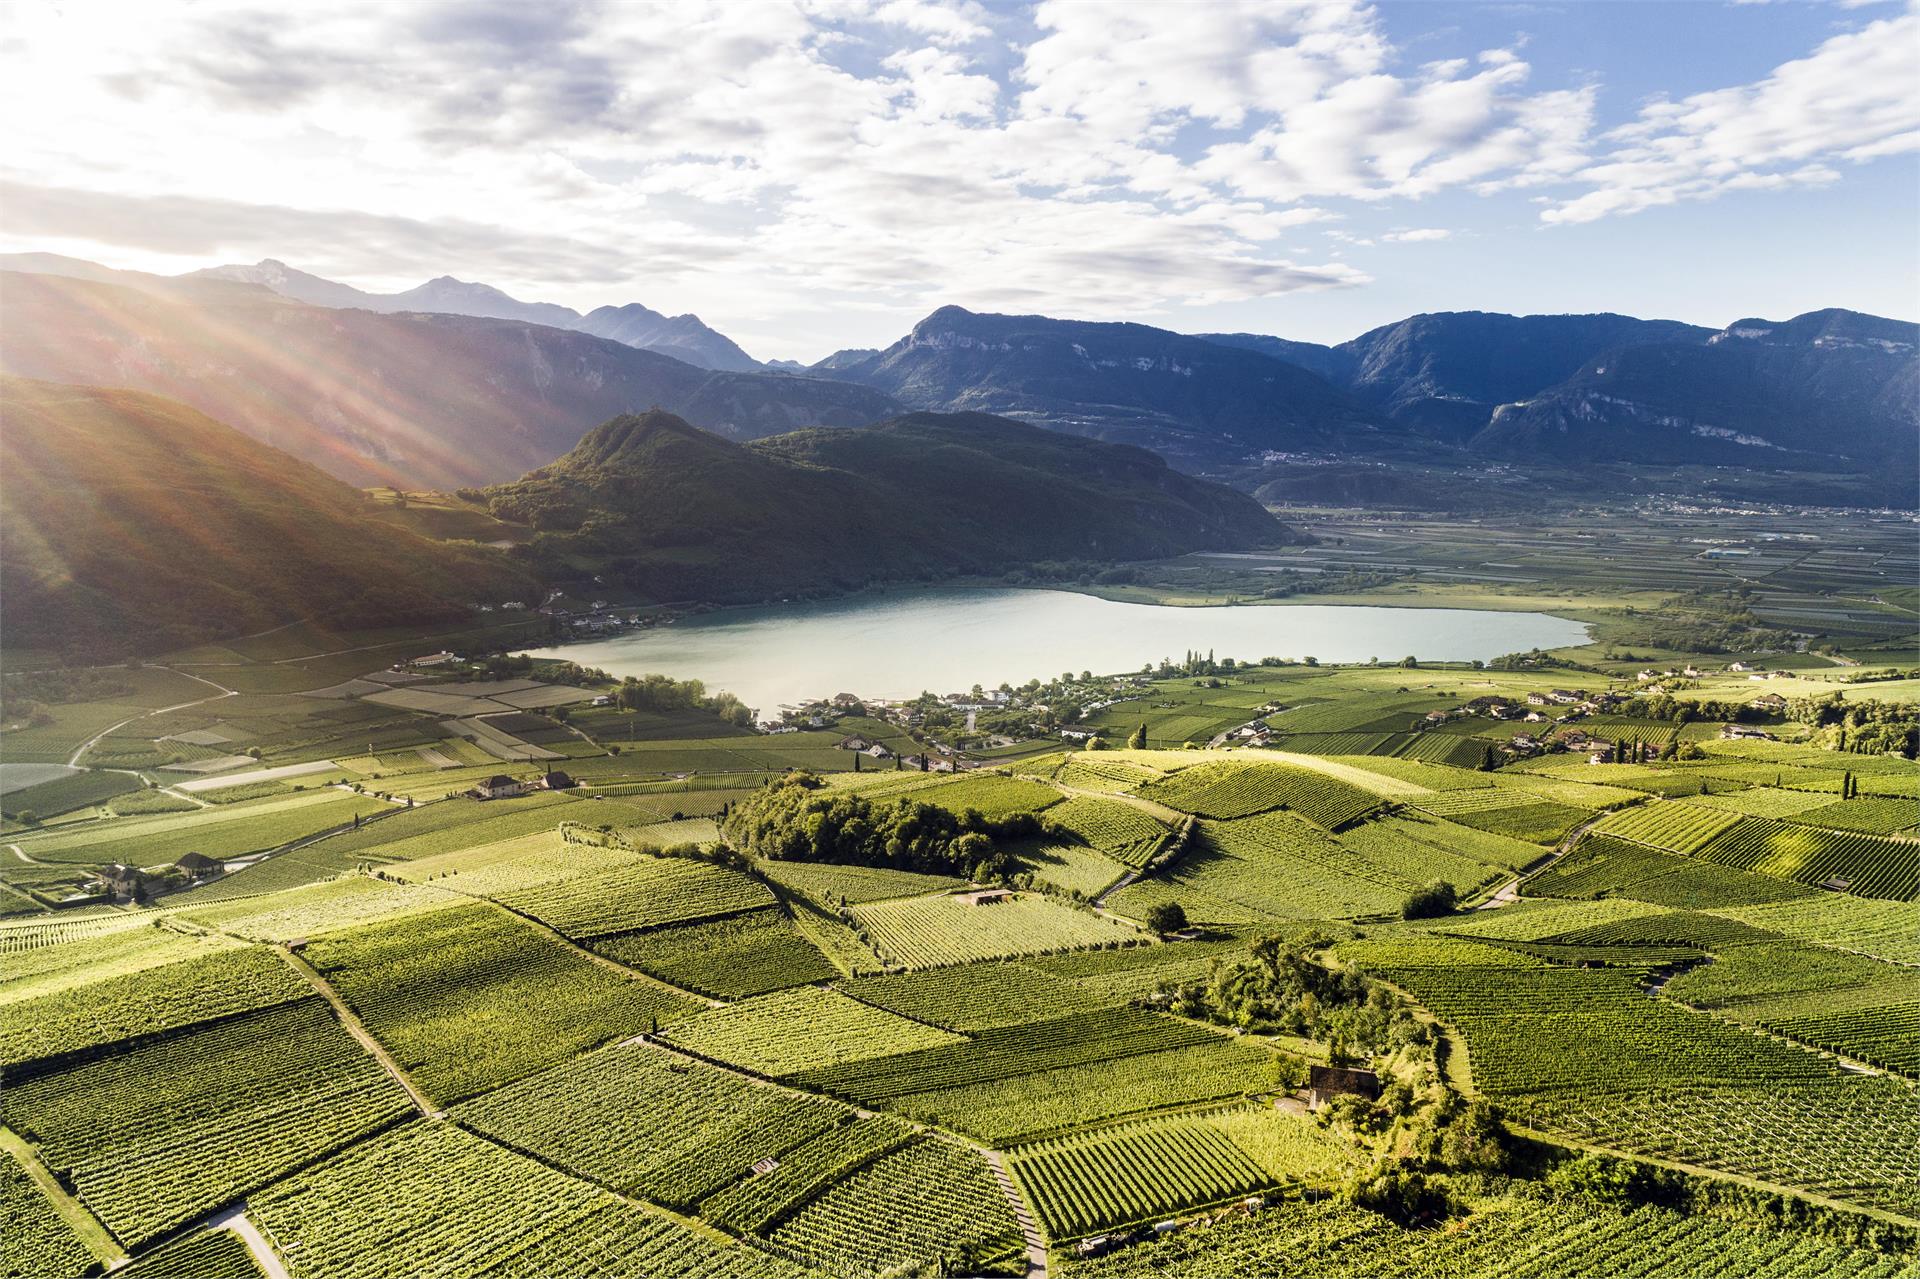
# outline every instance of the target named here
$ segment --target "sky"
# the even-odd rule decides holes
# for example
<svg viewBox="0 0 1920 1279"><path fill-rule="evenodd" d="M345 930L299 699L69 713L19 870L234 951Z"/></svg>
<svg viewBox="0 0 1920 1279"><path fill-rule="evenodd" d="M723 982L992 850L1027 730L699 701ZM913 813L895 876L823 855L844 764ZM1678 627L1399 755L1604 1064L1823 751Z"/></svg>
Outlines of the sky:
<svg viewBox="0 0 1920 1279"><path fill-rule="evenodd" d="M841 347L886 346L939 305L1337 342L1418 311L1619 312L1713 325L1835 306L1920 319L1920 10L1896 0L1577 0L1571 3L1164 0L627 0L343 0L287 5L238 0L6 0L0 22L0 251L51 251L166 274L268 257L370 290L396 291L445 274L581 309L637 301L668 313L694 312L762 358L816 359Z"/></svg>

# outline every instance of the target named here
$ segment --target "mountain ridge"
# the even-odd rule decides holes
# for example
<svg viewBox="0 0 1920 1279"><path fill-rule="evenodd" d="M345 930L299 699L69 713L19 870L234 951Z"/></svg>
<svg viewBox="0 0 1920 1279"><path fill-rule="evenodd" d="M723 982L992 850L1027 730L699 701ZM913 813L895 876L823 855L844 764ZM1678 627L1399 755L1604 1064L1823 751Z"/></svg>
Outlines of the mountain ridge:
<svg viewBox="0 0 1920 1279"><path fill-rule="evenodd" d="M560 304L523 302L493 286L442 275L406 291L388 294L372 293L301 271L271 257L253 265L233 265L205 268L188 275L258 284L300 301L336 309L354 308L386 313L421 311L515 320L578 331L667 355L715 371L753 372L762 366L732 340L689 313L670 317L637 303L601 307L585 314Z"/></svg>
<svg viewBox="0 0 1920 1279"><path fill-rule="evenodd" d="M537 530L522 555L550 581L591 563L600 577L651 599L747 602L793 593L847 591L874 584L997 572L1043 561L1131 561L1204 549L1235 550L1298 541L1298 535L1244 493L1175 471L1149 450L1094 441L982 413L911 413L857 430L814 428L739 444L658 411L614 418L589 432L572 451L517 481L484 491L493 515Z"/></svg>

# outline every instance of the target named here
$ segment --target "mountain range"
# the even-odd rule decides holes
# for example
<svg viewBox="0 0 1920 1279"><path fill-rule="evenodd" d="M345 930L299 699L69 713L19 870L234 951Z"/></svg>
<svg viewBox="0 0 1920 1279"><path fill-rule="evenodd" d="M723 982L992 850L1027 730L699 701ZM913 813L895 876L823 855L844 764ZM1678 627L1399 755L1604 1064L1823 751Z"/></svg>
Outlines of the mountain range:
<svg viewBox="0 0 1920 1279"><path fill-rule="evenodd" d="M1149 447L1181 469L1257 487L1299 465L1351 458L1410 467L1704 465L1832 475L1910 475L1920 464L1920 326L1846 311L1818 311L1786 321L1742 320L1721 329L1618 315L1419 314L1331 347L1254 333L1186 335L1148 326L937 309L889 348L841 350L805 369L785 360L753 371L709 370L697 362L752 362L725 338L635 305L580 314L443 277L404 293L376 296L272 262L165 278L32 253L0 259L8 305L0 308L0 371L78 383L126 385L173 395L351 481L449 487L500 482L563 454L597 421L657 407L737 441L813 426L864 426L911 410L991 412L1082 436Z"/></svg>

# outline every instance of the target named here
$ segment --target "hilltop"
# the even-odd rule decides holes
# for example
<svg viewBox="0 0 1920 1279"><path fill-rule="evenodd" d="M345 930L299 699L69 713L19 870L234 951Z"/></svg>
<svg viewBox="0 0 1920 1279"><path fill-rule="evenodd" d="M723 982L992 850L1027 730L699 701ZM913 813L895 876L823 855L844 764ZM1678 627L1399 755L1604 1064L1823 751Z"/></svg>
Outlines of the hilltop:
<svg viewBox="0 0 1920 1279"><path fill-rule="evenodd" d="M140 392L0 378L0 469L7 477L5 507L0 513L0 592L6 602L0 635L8 649L57 648L88 653L149 652L318 616L340 625L373 625L464 617L469 602L524 597L535 589L529 577L498 552L474 545L435 542L379 521L363 493L175 401Z"/></svg>
<svg viewBox="0 0 1920 1279"><path fill-rule="evenodd" d="M1179 473L1149 451L1072 437L984 414L910 414L861 430L805 430L740 445L699 430L670 413L657 411L615 418L592 431L569 454L516 482L485 490L494 515L538 530L528 554L541 574L557 579L590 563L650 599L756 599L790 592L856 589L869 583L995 571L1046 560L1119 561L1287 543L1298 537L1245 494Z"/></svg>

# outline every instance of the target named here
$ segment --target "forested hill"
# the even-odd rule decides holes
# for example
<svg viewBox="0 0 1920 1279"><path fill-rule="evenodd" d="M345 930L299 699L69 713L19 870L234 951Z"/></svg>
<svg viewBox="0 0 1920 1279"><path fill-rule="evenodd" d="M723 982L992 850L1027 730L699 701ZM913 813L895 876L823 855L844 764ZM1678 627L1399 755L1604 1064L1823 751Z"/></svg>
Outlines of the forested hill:
<svg viewBox="0 0 1920 1279"><path fill-rule="evenodd" d="M1147 450L1082 439L983 414L916 413L861 430L807 430L740 445L696 429L671 414L656 411L607 421L561 459L517 482L486 490L494 514L540 530L529 552L541 573L556 578L583 563L655 600L742 600L800 591L847 590L873 583L996 571L1041 561L1119 561L1287 543L1299 537L1245 494L1177 472Z"/></svg>
<svg viewBox="0 0 1920 1279"><path fill-rule="evenodd" d="M365 494L175 401L140 392L0 378L0 472L7 480L0 517L0 647L107 656L158 651L216 637L239 635L315 615L340 625L393 623L465 615L469 602L529 597L536 588L522 569L487 547L434 542L375 519Z"/></svg>

